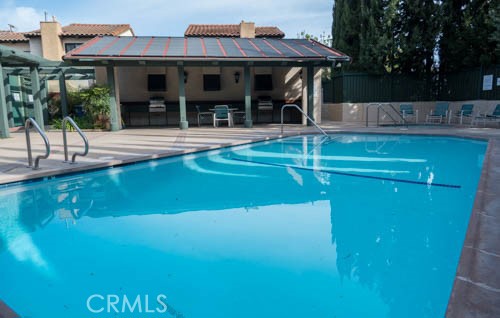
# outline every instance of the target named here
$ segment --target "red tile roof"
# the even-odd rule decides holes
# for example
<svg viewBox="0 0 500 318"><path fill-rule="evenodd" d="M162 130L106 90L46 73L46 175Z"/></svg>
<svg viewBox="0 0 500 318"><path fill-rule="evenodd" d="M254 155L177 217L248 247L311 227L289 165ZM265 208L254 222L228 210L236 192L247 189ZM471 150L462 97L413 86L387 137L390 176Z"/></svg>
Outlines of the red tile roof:
<svg viewBox="0 0 500 318"><path fill-rule="evenodd" d="M62 27L62 32L61 36L65 37L76 36L94 37L97 36L117 36L129 30L134 34L132 29L129 24L77 24L75 23ZM26 36L40 36L40 30L36 30L29 32L25 33Z"/></svg>
<svg viewBox="0 0 500 318"><path fill-rule="evenodd" d="M240 37L240 24L190 24L186 30L184 34L187 37ZM264 27L255 27L255 36L258 37L278 38L282 38L286 35L278 27L270 26Z"/></svg>
<svg viewBox="0 0 500 318"><path fill-rule="evenodd" d="M25 33L19 32L14 32L7 30L0 30L0 42L27 42L29 41L24 34Z"/></svg>

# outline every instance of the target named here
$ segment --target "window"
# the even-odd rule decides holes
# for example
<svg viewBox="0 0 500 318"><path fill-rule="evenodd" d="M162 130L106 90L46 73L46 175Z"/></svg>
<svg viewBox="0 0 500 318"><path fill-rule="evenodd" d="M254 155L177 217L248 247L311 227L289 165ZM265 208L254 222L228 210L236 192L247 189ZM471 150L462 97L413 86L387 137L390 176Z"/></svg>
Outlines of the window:
<svg viewBox="0 0 500 318"><path fill-rule="evenodd" d="M215 74L217 75L209 74L203 74L204 91L218 91L221 89L220 76L221 75Z"/></svg>
<svg viewBox="0 0 500 318"><path fill-rule="evenodd" d="M258 74L260 75L255 75L255 91L269 91L273 90L272 75L270 74Z"/></svg>
<svg viewBox="0 0 500 318"><path fill-rule="evenodd" d="M165 91L167 90L166 83L166 78L164 74L149 74L148 77L148 91Z"/></svg>
<svg viewBox="0 0 500 318"><path fill-rule="evenodd" d="M74 49L83 44L84 43L65 43L65 51L68 52Z"/></svg>

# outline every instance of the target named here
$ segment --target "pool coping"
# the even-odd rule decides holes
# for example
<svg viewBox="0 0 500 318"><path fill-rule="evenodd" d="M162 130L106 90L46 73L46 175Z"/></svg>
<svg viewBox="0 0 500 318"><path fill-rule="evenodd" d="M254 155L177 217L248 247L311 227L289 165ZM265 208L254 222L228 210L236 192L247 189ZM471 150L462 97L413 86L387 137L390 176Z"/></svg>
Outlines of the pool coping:
<svg viewBox="0 0 500 318"><path fill-rule="evenodd" d="M370 129L354 129L350 128L328 129L324 130L331 134L361 134L419 136L461 138L486 141L487 145L480 178L459 261L445 316L449 317L500 317L500 270L500 239L500 176L500 137L495 136L471 134L466 132L458 132L438 131L428 132L401 130L397 131L381 131ZM55 170L47 170L5 182L0 183L0 189L13 185L28 183L49 178L56 178L83 172L87 172L159 159L225 148L295 136L316 134L308 130L290 132L278 135L268 135L264 137L252 138L246 140L155 154L148 154L126 159L116 159L111 161L95 163Z"/></svg>

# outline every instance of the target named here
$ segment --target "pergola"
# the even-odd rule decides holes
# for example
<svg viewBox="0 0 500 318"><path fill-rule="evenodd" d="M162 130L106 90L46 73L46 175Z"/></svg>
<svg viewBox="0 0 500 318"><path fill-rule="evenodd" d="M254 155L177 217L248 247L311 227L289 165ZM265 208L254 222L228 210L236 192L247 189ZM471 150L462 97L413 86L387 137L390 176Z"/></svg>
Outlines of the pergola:
<svg viewBox="0 0 500 318"><path fill-rule="evenodd" d="M51 61L38 56L27 53L5 46L0 45L0 78L4 81L0 87L0 138L5 138L10 137L9 128L14 126L13 115L13 98L9 82L9 75L18 76L29 76L31 80L35 120L39 123L43 130L44 124L44 111L47 111L47 80L59 80L62 113L65 117L67 114L67 100L65 79L94 79L94 68L81 68L70 66L63 62Z"/></svg>
<svg viewBox="0 0 500 318"><path fill-rule="evenodd" d="M62 58L70 65L81 66L106 67L106 71L108 84L111 89L111 130L120 130L120 125L116 95L115 67L145 67L152 66L173 67L177 68L180 129L188 129L186 110L186 96L184 76L184 67L234 66L243 67L243 71L245 111L246 115L245 126L252 127L251 106L251 90L250 67L302 67L307 69L307 105L314 105L314 68L321 67L330 67L336 63L350 61L349 56L315 41L303 39L230 38L176 37L153 37L149 36L133 37L123 37L101 36L93 39L76 49L70 52ZM308 107L308 115L314 119L313 107Z"/></svg>

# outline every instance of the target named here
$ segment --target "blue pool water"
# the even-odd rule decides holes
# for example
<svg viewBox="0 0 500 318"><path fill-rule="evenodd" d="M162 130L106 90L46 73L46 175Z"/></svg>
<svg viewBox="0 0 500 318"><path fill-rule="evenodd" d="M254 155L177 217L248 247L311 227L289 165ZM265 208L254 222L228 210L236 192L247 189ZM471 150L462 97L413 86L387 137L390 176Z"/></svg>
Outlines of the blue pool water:
<svg viewBox="0 0 500 318"><path fill-rule="evenodd" d="M24 317L38 318L219 317L444 317L474 198L486 147L486 142L451 138L345 134L326 141L320 136L297 137L132 165L0 188L0 299ZM133 310L125 305L125 299L137 302Z"/></svg>

